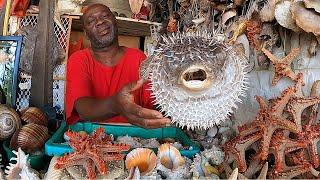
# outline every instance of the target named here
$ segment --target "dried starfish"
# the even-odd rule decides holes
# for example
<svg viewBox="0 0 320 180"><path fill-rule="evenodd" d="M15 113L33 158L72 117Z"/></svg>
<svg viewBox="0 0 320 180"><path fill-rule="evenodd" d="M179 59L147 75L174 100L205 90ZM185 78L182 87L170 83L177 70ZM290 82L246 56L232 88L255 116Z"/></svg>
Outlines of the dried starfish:
<svg viewBox="0 0 320 180"><path fill-rule="evenodd" d="M260 132L245 136L237 136L229 141L226 142L222 147L225 153L225 160L229 160L229 162L233 160L233 158L236 162L240 172L244 172L247 168L246 162L245 159L245 152L248 147L252 144L260 139L261 139L262 135Z"/></svg>
<svg viewBox="0 0 320 180"><path fill-rule="evenodd" d="M312 167L312 165L308 163L303 163L305 164L295 166L287 167L284 171L280 172L274 171L270 171L270 173L268 173L269 178L274 179L291 179L299 175L310 171Z"/></svg>
<svg viewBox="0 0 320 180"><path fill-rule="evenodd" d="M280 79L285 76L295 81L296 81L296 74L292 71L291 66L292 63L294 59L298 56L300 51L299 48L293 49L292 50L287 56L281 59L278 58L271 53L271 52L264 48L262 48L263 53L269 58L273 65L275 69L275 73L274 77L272 81L272 85L275 86Z"/></svg>
<svg viewBox="0 0 320 180"><path fill-rule="evenodd" d="M73 132L69 130L66 134L70 139L70 145L75 151L71 153L58 158L55 167L57 169L61 169L72 166L77 165L82 165L86 169L87 175L89 179L96 179L95 166L101 174L107 174L107 167L106 162L109 161L122 160L125 156L120 152L129 150L131 146L120 144L113 144L110 137L105 134L103 128L99 128L92 134L94 135L81 134L77 132Z"/></svg>

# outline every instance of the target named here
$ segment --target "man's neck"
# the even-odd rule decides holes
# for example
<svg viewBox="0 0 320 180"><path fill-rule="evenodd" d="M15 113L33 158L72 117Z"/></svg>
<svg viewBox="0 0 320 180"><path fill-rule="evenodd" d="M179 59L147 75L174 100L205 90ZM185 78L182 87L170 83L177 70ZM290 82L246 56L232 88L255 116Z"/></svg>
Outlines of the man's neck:
<svg viewBox="0 0 320 180"><path fill-rule="evenodd" d="M118 45L120 44L117 43L115 43L108 47L102 48L97 49L92 47L91 50L94 57L94 59L95 59L108 66L113 66L117 64L120 60L121 59L124 52L123 48Z"/></svg>

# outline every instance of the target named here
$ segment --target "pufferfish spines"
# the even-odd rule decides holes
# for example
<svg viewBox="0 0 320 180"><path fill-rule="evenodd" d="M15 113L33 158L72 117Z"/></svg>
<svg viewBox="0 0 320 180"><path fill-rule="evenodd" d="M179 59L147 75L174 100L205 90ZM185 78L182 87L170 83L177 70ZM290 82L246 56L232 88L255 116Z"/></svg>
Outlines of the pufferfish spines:
<svg viewBox="0 0 320 180"><path fill-rule="evenodd" d="M161 112L164 112L167 117L171 117L173 123L177 123L179 127L187 127L187 129L208 129L228 118L233 109L237 107L236 103L241 102L240 95L244 96L247 88L246 66L247 60L240 49L225 43L221 35L216 33L199 32L193 33L181 33L177 33L162 37L162 41L155 53L142 63L140 67L140 76L144 79L150 81L150 88L152 95L155 99L153 103L159 106Z"/></svg>

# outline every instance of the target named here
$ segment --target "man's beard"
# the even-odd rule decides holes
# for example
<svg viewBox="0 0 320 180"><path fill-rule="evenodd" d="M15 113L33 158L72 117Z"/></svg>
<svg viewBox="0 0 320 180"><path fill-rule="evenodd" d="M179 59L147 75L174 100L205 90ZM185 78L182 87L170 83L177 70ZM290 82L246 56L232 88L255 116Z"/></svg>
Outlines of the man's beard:
<svg viewBox="0 0 320 180"><path fill-rule="evenodd" d="M114 43L116 39L115 40L117 32L116 27L110 27L110 32L106 35L100 38L97 37L92 34L88 34L88 38L91 40L91 44L93 48L99 49L108 47Z"/></svg>

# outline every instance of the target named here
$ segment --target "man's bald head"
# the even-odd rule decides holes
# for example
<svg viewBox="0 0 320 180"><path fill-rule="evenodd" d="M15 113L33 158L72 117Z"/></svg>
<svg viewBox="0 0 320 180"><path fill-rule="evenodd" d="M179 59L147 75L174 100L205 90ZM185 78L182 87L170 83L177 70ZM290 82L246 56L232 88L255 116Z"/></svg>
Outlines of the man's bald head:
<svg viewBox="0 0 320 180"><path fill-rule="evenodd" d="M90 40L92 47L97 48L95 49L103 48L107 47L117 42L118 29L117 29L115 16L113 14L110 9L106 6L102 4L93 4L86 8L83 15L83 19L84 29L87 35Z"/></svg>

